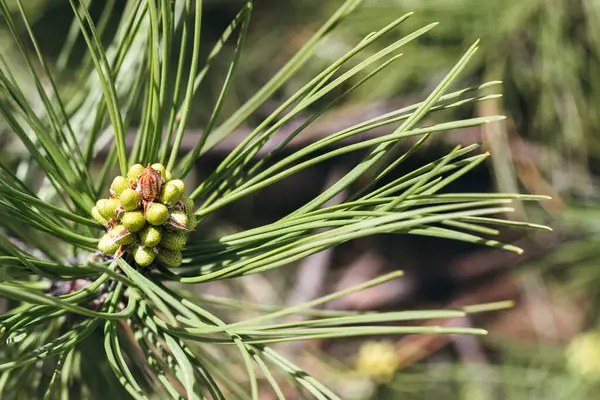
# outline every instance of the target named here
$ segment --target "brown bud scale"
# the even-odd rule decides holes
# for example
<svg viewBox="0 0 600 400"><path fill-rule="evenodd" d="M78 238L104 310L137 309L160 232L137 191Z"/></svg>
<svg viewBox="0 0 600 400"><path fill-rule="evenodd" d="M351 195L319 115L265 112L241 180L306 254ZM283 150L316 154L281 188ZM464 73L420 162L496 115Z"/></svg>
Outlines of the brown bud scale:
<svg viewBox="0 0 600 400"><path fill-rule="evenodd" d="M141 195L142 199L148 202L152 202L156 200L159 196L161 191L162 183L162 178L159 172L153 169L149 163L148 165L140 175L138 179L137 192Z"/></svg>

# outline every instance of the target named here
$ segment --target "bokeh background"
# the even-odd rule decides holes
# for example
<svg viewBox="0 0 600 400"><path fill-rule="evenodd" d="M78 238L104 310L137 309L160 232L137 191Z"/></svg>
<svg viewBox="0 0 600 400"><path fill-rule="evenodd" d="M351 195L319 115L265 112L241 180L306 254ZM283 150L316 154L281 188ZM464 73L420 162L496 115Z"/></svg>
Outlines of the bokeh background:
<svg viewBox="0 0 600 400"><path fill-rule="evenodd" d="M487 328L491 334L485 337L415 336L296 343L284 349L309 371L333 387L344 399L594 399L600 388L600 336L597 311L600 300L600 193L598 182L600 147L600 0L368 0L323 43L313 60L248 121L248 128L279 105L290 93L368 34L410 10L416 14L398 29L398 36L438 20L439 26L405 48L402 60L353 93L292 143L297 147L352 123L423 99L474 41L481 38L481 49L463 75L460 87L492 80L501 80L503 97L460 110L476 116L503 114L509 118L502 122L432 138L427 147L402 167L404 172L440 157L455 145L484 141L481 151L491 151L492 159L454 184L453 190L468 192L516 191L549 195L552 199L530 209L522 205L512 217L553 226L554 232L503 231L501 237L527 250L521 255L439 239L404 236L379 236L358 240L311 257L285 270L245 278L236 283L204 285L200 291L268 304L294 304L363 282L390 270L405 270L404 278L340 299L328 307L348 310L375 309L395 310L454 308L471 304L513 300L513 308L478 314L450 324ZM271 78L340 4L341 0L257 0L233 92L225 105L224 115L232 112ZM299 207L350 169L363 154L355 154L309 169L228 208L204 225L205 230L228 232L272 221ZM42 46L51 60L58 64L72 15L68 1L30 0L27 4ZM203 36L207 44L216 40L244 2L237 0L205 0ZM194 105L190 130L203 128L220 83L228 65L213 69L215 86L208 79ZM238 133L220 144L197 164L193 178L200 180L220 162L248 130L241 126ZM0 123L0 157L18 157L20 151ZM10 63L11 44L0 29L0 49ZM106 3L98 0L91 5L92 14L99 18ZM78 57L72 57L64 67L76 74ZM113 15L123 12L121 2L114 2Z"/></svg>

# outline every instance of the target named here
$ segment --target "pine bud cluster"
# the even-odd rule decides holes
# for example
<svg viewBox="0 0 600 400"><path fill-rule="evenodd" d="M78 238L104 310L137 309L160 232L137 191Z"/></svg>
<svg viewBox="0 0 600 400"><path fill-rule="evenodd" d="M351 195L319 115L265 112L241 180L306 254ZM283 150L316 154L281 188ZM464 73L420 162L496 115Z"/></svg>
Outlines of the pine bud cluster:
<svg viewBox="0 0 600 400"><path fill-rule="evenodd" d="M138 164L133 165L125 176L115 176L110 188L110 198L98 200L91 212L92 217L107 229L106 234L99 240L98 248L103 254L119 257L126 253L131 254L136 263L142 267L148 266L157 260L169 267L179 267L182 262L181 250L185 247L189 231L194 230L197 222L193 212L194 204L192 199L184 197L185 183L178 179L172 179L171 173L160 163L145 166Z"/></svg>

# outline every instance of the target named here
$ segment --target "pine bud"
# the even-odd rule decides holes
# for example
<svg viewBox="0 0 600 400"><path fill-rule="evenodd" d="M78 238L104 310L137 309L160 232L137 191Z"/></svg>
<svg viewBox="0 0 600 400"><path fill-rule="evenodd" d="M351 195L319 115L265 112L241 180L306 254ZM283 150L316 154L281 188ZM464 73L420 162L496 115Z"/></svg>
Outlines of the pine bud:
<svg viewBox="0 0 600 400"><path fill-rule="evenodd" d="M116 199L101 199L96 202L96 207L102 217L108 220L114 219L116 215L115 214L116 209L119 205L119 201Z"/></svg>
<svg viewBox="0 0 600 400"><path fill-rule="evenodd" d="M139 194L134 190L130 188L125 188L121 193L119 197L119 201L125 210L130 211L136 210L139 206L141 198Z"/></svg>
<svg viewBox="0 0 600 400"><path fill-rule="evenodd" d="M144 166L140 164L135 164L131 166L127 174L128 178L137 179L144 169Z"/></svg>
<svg viewBox="0 0 600 400"><path fill-rule="evenodd" d="M164 175L165 182L169 182L172 178L172 175L170 171L169 170L165 170L165 177Z"/></svg>
<svg viewBox="0 0 600 400"><path fill-rule="evenodd" d="M115 177L111 185L110 189L113 194L118 197L121 193L124 190L131 187L130 186L129 179L126 178L122 176L119 176Z"/></svg>
<svg viewBox="0 0 600 400"><path fill-rule="evenodd" d="M184 231L177 231L175 232L165 232L160 243L161 247L171 250L177 251L182 250L185 246L187 239L187 233Z"/></svg>
<svg viewBox="0 0 600 400"><path fill-rule="evenodd" d="M154 260L156 256L156 253L154 249L150 247L140 246L135 246L133 249L133 256L136 263L140 266L144 267L150 265Z"/></svg>
<svg viewBox="0 0 600 400"><path fill-rule="evenodd" d="M185 191L185 185L183 181L179 179L169 180L169 184L175 185L180 191L182 195Z"/></svg>
<svg viewBox="0 0 600 400"><path fill-rule="evenodd" d="M107 233L100 240L98 245L98 249L103 253L109 255L115 254L119 248L120 246L111 235Z"/></svg>
<svg viewBox="0 0 600 400"><path fill-rule="evenodd" d="M163 183L163 179L158 171L154 170L149 164L140 175L138 179L137 190L143 199L148 202L153 202L158 199L160 194Z"/></svg>
<svg viewBox="0 0 600 400"><path fill-rule="evenodd" d="M171 181L163 186L160 196L160 201L166 205L173 206L181 197L183 193L178 186L172 183L175 181Z"/></svg>
<svg viewBox="0 0 600 400"><path fill-rule="evenodd" d="M144 215L142 211L130 211L132 212L127 212L123 215L121 219L121 223L131 232L136 232L142 229L145 225L145 220Z"/></svg>
<svg viewBox="0 0 600 400"><path fill-rule="evenodd" d="M154 247L158 245L161 241L162 236L160 228L152 226L147 226L139 232L140 241L142 245L149 247Z"/></svg>
<svg viewBox="0 0 600 400"><path fill-rule="evenodd" d="M169 212L166 206L162 204L158 203L153 203L149 205L146 211L146 219L149 224L153 225L158 226L162 225L169 220Z"/></svg>
<svg viewBox="0 0 600 400"><path fill-rule="evenodd" d="M96 206L94 206L91 211L91 214L94 220L95 220L100 224L104 226L106 226L108 225L108 221L101 215Z"/></svg>
<svg viewBox="0 0 600 400"><path fill-rule="evenodd" d="M174 251L166 249L161 249L158 253L158 259L164 264L169 267L175 268L180 266L182 262L182 253L179 251Z"/></svg>

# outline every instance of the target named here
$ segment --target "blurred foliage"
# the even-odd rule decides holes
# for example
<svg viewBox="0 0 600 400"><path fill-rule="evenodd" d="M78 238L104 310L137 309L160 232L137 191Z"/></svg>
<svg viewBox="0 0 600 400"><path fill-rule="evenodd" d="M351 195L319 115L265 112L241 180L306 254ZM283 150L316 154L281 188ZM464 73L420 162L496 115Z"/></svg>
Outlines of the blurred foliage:
<svg viewBox="0 0 600 400"><path fill-rule="evenodd" d="M379 84L355 92L352 99L358 103L393 98L407 90L419 91L432 85L440 71L452 63L453 54L463 49L474 39L480 38L485 47L475 62L469 66L473 79L483 75L489 79L499 79L504 81L504 99L502 107L514 121L518 134L559 150L568 162L586 164L586 156L597 157L600 149L595 131L600 127L600 120L596 105L600 102L600 88L597 73L600 67L600 2L589 0L503 0L488 2L473 0L372 0L364 2L361 12L348 20L323 44L320 56L324 63L344 52L351 43L389 21L390 15L406 10L415 11L415 16L404 29L410 29L431 20L444 21L431 34L418 40L407 52L399 67L383 72ZM302 43L303 31L310 31L311 26L297 26L301 16L328 12L335 2L305 1L301 2L273 2L264 8L268 13L262 16L260 27L252 32L248 41L275 61L286 59L289 55L274 51L273 41L285 40ZM258 74L277 64L264 65L248 60L244 67L250 73ZM556 166L555 159L550 159L547 166ZM558 184L567 185L571 182L560 180ZM403 35L402 29L395 35ZM392 35L387 40L396 40Z"/></svg>

